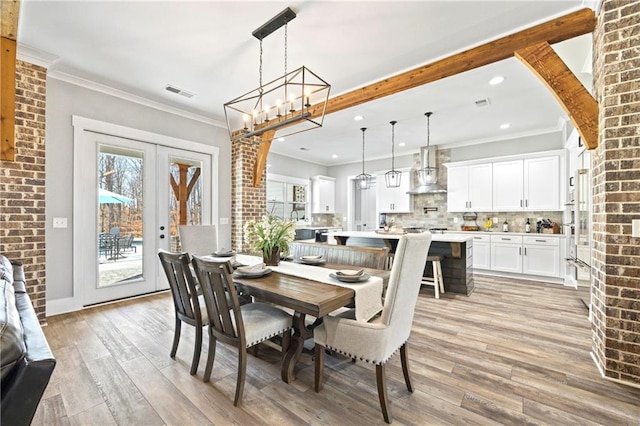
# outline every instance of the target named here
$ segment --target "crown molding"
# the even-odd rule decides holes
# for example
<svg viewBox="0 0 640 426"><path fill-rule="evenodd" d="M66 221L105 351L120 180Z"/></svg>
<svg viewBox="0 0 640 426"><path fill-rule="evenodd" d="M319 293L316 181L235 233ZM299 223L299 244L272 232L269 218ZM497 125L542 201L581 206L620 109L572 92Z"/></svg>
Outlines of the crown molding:
<svg viewBox="0 0 640 426"><path fill-rule="evenodd" d="M566 122L560 118L556 127L542 128L529 131L514 133L510 133L501 137L493 137L470 140L436 145L438 149L446 149L462 147L487 143L505 141L540 135L554 133L562 132Z"/></svg>
<svg viewBox="0 0 640 426"><path fill-rule="evenodd" d="M19 60L33 64L47 69L54 65L60 58L57 56L48 52L43 51L24 44L22 43L18 43L16 57Z"/></svg>
<svg viewBox="0 0 640 426"><path fill-rule="evenodd" d="M211 118L187 111L152 100L118 89L80 77L67 73L59 71L51 71L46 75L51 78L112 96L148 107L200 122L218 127L226 128L226 123Z"/></svg>

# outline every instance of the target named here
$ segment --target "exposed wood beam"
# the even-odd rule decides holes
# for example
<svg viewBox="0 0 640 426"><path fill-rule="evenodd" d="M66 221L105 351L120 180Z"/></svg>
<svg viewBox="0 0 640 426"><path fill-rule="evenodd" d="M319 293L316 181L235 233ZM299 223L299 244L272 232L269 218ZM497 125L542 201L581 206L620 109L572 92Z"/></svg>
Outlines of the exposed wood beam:
<svg viewBox="0 0 640 426"><path fill-rule="evenodd" d="M516 51L515 56L521 61L548 87L567 113L581 136L588 150L598 147L598 106L597 102L547 42L543 42Z"/></svg>
<svg viewBox="0 0 640 426"><path fill-rule="evenodd" d="M516 51L544 42L551 44L559 42L592 32L596 25L596 18L593 10L586 8L475 47L423 66L396 75L332 98L327 103L326 114L343 110L387 96L417 87L512 57ZM266 164L270 142L266 144L264 134L255 165ZM313 105L309 109L312 118L316 118L322 115L322 105ZM254 185L259 185L261 177L254 175ZM262 170L255 169L261 176Z"/></svg>
<svg viewBox="0 0 640 426"><path fill-rule="evenodd" d="M16 84L15 80L16 60L16 41L5 37L0 37L0 160L15 161L15 104Z"/></svg>
<svg viewBox="0 0 640 426"><path fill-rule="evenodd" d="M17 40L18 22L20 4L20 0L2 0L0 3L0 8L1 36L13 40Z"/></svg>
<svg viewBox="0 0 640 426"><path fill-rule="evenodd" d="M261 138L261 142L256 156L256 160L254 166L253 184L255 188L256 187L260 186L262 178L263 173L265 168L270 147L276 131L272 131L268 131L262 134Z"/></svg>

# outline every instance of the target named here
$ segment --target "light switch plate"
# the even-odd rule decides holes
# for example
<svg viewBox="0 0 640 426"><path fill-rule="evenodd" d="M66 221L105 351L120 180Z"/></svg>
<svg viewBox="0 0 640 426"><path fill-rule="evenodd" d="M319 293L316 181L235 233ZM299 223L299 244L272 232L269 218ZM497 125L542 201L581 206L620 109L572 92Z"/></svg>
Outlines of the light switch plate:
<svg viewBox="0 0 640 426"><path fill-rule="evenodd" d="M640 238L640 219L633 219L632 222L632 237L639 238Z"/></svg>
<svg viewBox="0 0 640 426"><path fill-rule="evenodd" d="M458 223L458 217L453 217L453 223L456 224Z"/></svg>
<svg viewBox="0 0 640 426"><path fill-rule="evenodd" d="M64 218L53 218L53 228L67 228L67 225L68 221L66 217Z"/></svg>
<svg viewBox="0 0 640 426"><path fill-rule="evenodd" d="M220 224L223 225L228 225L229 223L229 219L227 218L220 218Z"/></svg>

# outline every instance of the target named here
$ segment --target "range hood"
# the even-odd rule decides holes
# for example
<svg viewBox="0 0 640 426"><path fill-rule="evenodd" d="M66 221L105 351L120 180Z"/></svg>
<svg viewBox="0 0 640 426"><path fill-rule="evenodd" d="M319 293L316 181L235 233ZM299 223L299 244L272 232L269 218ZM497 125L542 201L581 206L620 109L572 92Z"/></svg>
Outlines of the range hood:
<svg viewBox="0 0 640 426"><path fill-rule="evenodd" d="M419 194L442 193L447 191L437 183L437 176L433 175L428 175L425 171L426 168L430 166L435 168L436 151L436 147L427 147L425 146L420 148L420 168L416 172L419 184L406 193L411 194ZM433 163L430 165L429 162Z"/></svg>

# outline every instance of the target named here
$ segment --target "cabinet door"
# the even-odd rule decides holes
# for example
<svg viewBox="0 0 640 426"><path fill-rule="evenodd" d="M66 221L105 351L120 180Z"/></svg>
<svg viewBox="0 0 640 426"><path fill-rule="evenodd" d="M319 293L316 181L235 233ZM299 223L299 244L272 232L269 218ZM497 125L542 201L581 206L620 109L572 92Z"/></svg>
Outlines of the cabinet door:
<svg viewBox="0 0 640 426"><path fill-rule="evenodd" d="M447 169L447 212L462 212L468 210L468 204L469 200L468 196L469 166L460 166L456 167L451 167Z"/></svg>
<svg viewBox="0 0 640 426"><path fill-rule="evenodd" d="M559 246L531 245L524 245L523 266L523 273L528 274L554 277L558 277L560 273L560 263Z"/></svg>
<svg viewBox="0 0 640 426"><path fill-rule="evenodd" d="M501 243L491 242L491 270L514 273L522 273L522 245L518 244Z"/></svg>
<svg viewBox="0 0 640 426"><path fill-rule="evenodd" d="M468 169L468 191L469 209L473 211L492 211L493 194L492 163L469 166Z"/></svg>
<svg viewBox="0 0 640 426"><path fill-rule="evenodd" d="M561 210L560 203L560 189L561 187L559 173L560 173L559 160L559 156L529 159L524 159L524 210L535 211Z"/></svg>
<svg viewBox="0 0 640 426"><path fill-rule="evenodd" d="M487 270L491 269L490 256L491 252L491 248L490 243L482 242L478 242L474 241L473 246L473 269L483 269Z"/></svg>
<svg viewBox="0 0 640 426"><path fill-rule="evenodd" d="M384 174L377 175L376 180L377 183L376 190L378 210L379 213L412 213L411 195L406 192L410 190L411 181L409 172L402 172L402 175L399 187L391 188L386 187Z"/></svg>
<svg viewBox="0 0 640 426"><path fill-rule="evenodd" d="M510 211L523 210L524 206L523 187L524 189L523 174L523 160L511 161L493 163L493 211Z"/></svg>
<svg viewBox="0 0 640 426"><path fill-rule="evenodd" d="M312 213L335 213L335 182L332 178L316 177L312 177Z"/></svg>

